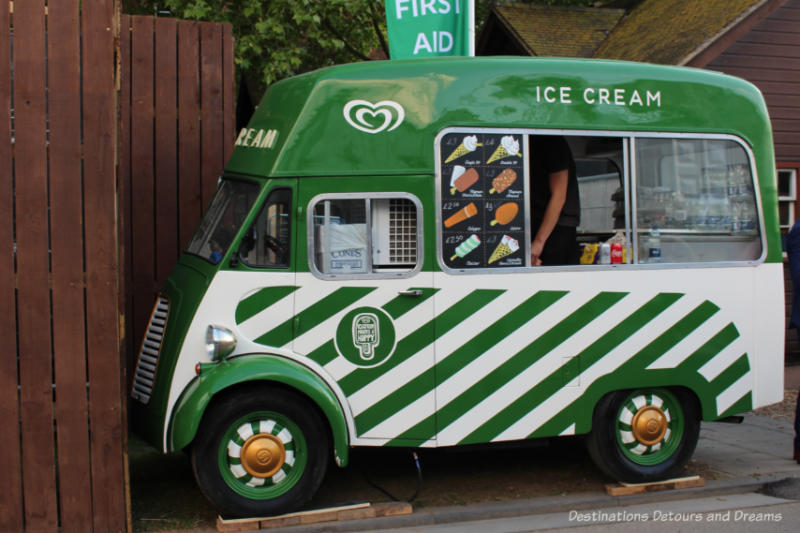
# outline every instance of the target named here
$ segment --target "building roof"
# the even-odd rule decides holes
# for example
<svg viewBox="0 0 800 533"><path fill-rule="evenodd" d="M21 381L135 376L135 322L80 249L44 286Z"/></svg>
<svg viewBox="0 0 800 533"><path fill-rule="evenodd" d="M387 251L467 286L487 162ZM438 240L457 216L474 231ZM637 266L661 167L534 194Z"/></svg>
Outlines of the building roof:
<svg viewBox="0 0 800 533"><path fill-rule="evenodd" d="M722 44L740 37L748 29L783 4L787 0L640 0L627 10L596 7L561 7L519 3L508 1L494 4L478 43L480 55L492 55L523 54L539 56L574 57L592 57L669 64L702 66L709 58L705 57Z"/></svg>
<svg viewBox="0 0 800 533"><path fill-rule="evenodd" d="M511 2L497 3L493 8L493 12L503 26L517 38L530 55L560 57L590 57L602 42L606 39L625 13L624 9L603 9L571 7L544 6Z"/></svg>
<svg viewBox="0 0 800 533"><path fill-rule="evenodd" d="M645 0L633 8L595 52L593 57L620 59L667 64L683 64L700 49L717 38L728 29L746 17L765 0L697 0L689 2L685 0Z"/></svg>

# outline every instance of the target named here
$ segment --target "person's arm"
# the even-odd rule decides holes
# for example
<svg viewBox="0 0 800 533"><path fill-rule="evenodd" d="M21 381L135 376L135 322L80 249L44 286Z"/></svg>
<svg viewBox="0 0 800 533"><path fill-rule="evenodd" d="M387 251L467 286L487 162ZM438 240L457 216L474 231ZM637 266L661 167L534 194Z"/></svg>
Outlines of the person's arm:
<svg viewBox="0 0 800 533"><path fill-rule="evenodd" d="M531 265L536 266L541 265L541 261L540 257L546 242L556 225L566 200L569 175L568 168L549 174L549 184L551 196L545 210L543 220L533 240L531 247Z"/></svg>

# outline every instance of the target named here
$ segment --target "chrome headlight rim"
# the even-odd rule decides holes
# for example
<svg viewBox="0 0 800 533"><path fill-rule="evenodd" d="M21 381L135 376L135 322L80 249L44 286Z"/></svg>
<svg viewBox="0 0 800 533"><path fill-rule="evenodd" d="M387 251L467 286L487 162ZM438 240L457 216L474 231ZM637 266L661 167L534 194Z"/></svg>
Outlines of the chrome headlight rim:
<svg viewBox="0 0 800 533"><path fill-rule="evenodd" d="M235 334L227 327L211 324L206 328L205 344L206 352L211 361L218 362L224 359L232 353L236 349L237 341Z"/></svg>

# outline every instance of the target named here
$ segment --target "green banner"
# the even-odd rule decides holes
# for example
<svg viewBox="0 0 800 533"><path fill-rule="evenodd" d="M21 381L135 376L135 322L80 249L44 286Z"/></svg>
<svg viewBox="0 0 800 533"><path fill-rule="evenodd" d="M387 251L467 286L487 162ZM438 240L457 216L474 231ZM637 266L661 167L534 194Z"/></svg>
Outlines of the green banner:
<svg viewBox="0 0 800 533"><path fill-rule="evenodd" d="M385 0L390 53L391 59L420 58L438 56L474 56L474 0Z"/></svg>

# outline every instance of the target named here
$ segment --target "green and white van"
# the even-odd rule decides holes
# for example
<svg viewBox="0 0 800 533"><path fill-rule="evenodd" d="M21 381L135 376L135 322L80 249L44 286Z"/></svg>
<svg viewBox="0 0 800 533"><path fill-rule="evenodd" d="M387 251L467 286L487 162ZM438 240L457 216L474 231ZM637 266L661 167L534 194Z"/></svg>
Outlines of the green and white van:
<svg viewBox="0 0 800 533"><path fill-rule="evenodd" d="M247 128L241 131L213 202L157 299L132 382L132 418L137 432L163 451L189 450L202 492L228 516L277 514L305 505L319 486L331 457L343 468L354 446L436 447L585 434L591 457L608 476L634 483L678 475L696 448L700 420L716 420L782 400L784 308L782 258L771 128L763 98L755 87L740 79L701 70L618 62L535 58L459 58L362 63L325 69L276 83L266 94ZM565 136L576 162L581 208L578 241L584 252L580 265L530 266L530 168L538 135Z"/></svg>

